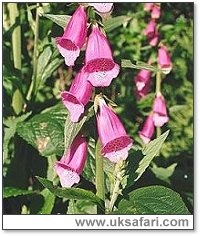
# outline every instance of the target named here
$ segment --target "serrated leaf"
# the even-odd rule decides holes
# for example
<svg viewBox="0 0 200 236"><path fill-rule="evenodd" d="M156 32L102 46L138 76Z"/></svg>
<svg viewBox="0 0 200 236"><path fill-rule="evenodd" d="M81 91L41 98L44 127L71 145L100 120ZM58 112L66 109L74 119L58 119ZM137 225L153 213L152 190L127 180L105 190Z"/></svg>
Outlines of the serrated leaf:
<svg viewBox="0 0 200 236"><path fill-rule="evenodd" d="M109 32L126 23L129 23L127 22L133 18L129 16L116 16L118 17L114 17L110 18L104 22L105 30L107 32Z"/></svg>
<svg viewBox="0 0 200 236"><path fill-rule="evenodd" d="M186 109L189 107L186 105L175 105L169 108L169 112L170 114L173 113L181 111Z"/></svg>
<svg viewBox="0 0 200 236"><path fill-rule="evenodd" d="M133 64L130 60L124 59L122 59L121 62L121 67L127 68L140 69L144 69L149 70L155 72L161 71L161 72L163 71L155 67L150 65L143 62L136 62L136 64Z"/></svg>
<svg viewBox="0 0 200 236"><path fill-rule="evenodd" d="M98 204L99 206L103 207L102 200L93 193L90 191L78 188L62 188L54 186L52 182L44 178L38 177L37 178L41 184L55 195L61 198L64 198L78 200L88 200L94 203L94 204Z"/></svg>
<svg viewBox="0 0 200 236"><path fill-rule="evenodd" d="M72 16L64 15L59 15L47 14L43 14L43 16L49 19L55 23L63 28L65 28L69 22L69 21L71 17Z"/></svg>
<svg viewBox="0 0 200 236"><path fill-rule="evenodd" d="M125 23L126 23L133 17L127 16L119 16L108 19L104 23L104 24L106 32L109 32L124 24ZM49 19L55 23L63 28L65 28L69 22L71 17L72 16L66 15L59 15L47 14L43 14L43 16Z"/></svg>
<svg viewBox="0 0 200 236"><path fill-rule="evenodd" d="M133 191L128 195L128 199L124 199L120 202L118 207L118 211L116 211L116 214L164 214L190 214L182 199L178 193L168 188L161 186L150 186L148 187L144 187Z"/></svg>
<svg viewBox="0 0 200 236"><path fill-rule="evenodd" d="M4 187L3 190L3 198L15 197L23 195L27 195L35 193L33 192L35 191L20 189L12 187Z"/></svg>
<svg viewBox="0 0 200 236"><path fill-rule="evenodd" d="M142 150L135 151L133 155L132 156L128 158L128 163L126 169L126 174L122 182L122 184L123 188L128 187L134 184L142 175L149 166L154 157L158 154L163 144L169 133L169 130L168 130L159 137L150 142L146 147Z"/></svg>
<svg viewBox="0 0 200 236"><path fill-rule="evenodd" d="M42 113L35 116L27 122L24 122L17 125L17 132L19 136L20 136L39 151L42 156L50 156L54 154L60 156L63 154L64 148L64 132L63 134L65 120L67 116L67 109L61 104L52 107L46 110Z"/></svg>
<svg viewBox="0 0 200 236"><path fill-rule="evenodd" d="M12 119L14 118L10 119L4 120L4 125L5 125L9 128L4 128L4 142L3 146L4 152L3 159L4 163L8 158L9 145L11 138L13 138L16 132L16 127L19 122L22 122L31 115L32 112L28 112L30 113L27 113L19 117Z"/></svg>

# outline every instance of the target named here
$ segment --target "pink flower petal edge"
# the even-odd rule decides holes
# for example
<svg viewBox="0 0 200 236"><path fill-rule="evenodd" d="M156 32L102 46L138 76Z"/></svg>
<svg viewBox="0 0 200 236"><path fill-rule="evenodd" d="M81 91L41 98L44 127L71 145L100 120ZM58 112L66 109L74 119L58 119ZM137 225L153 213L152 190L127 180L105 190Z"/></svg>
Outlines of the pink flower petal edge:
<svg viewBox="0 0 200 236"><path fill-rule="evenodd" d="M113 3L88 3L89 5L94 7L98 12L102 13L106 13L110 12L113 6Z"/></svg>

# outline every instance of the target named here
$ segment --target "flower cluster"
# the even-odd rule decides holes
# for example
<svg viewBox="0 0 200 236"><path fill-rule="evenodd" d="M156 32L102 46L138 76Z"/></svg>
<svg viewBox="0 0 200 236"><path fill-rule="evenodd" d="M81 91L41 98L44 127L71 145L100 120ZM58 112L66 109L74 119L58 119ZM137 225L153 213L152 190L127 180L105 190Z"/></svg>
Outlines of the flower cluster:
<svg viewBox="0 0 200 236"><path fill-rule="evenodd" d="M161 127L168 122L169 118L167 113L167 109L165 100L160 90L160 88L156 88L155 98L153 103L152 110L149 115L146 119L142 128L139 132L139 136L143 141L146 144L151 140L154 134L155 127ZM144 7L145 11L151 12L151 19L146 28L144 34L147 36L149 44L154 47L158 44L158 36L159 34L157 30L156 20L161 16L160 4L154 3L146 3ZM144 97L148 94L150 90L151 72L147 70L140 70L135 78L136 88L136 96L139 100ZM158 50L158 60L157 58L158 68L160 69L166 74L170 72L172 68L172 63L167 49L164 45L160 43ZM159 80L161 80L161 73L159 76ZM160 73L162 72L157 72Z"/></svg>
<svg viewBox="0 0 200 236"><path fill-rule="evenodd" d="M107 87L111 84L112 80L118 76L120 69L119 65L114 62L110 45L105 34L96 23L92 23L90 31L88 28L86 10L87 6L92 6L100 13L106 13L112 10L113 4L111 3L90 3L88 4L80 5L76 10L72 16L62 36L56 38L57 47L64 59L67 66L73 66L84 44L86 44L85 57L83 66L77 74L71 85L70 90L61 92L61 96L63 104L68 110L72 122L78 122L81 118L84 112L86 104L88 103L92 95L93 87ZM120 120L114 112L106 103L102 96L98 96L99 111L97 114L97 125L99 137L102 147L101 154L114 163L126 159L128 155L128 151L132 145L132 140L127 134ZM86 159L87 153L87 145L86 138L79 134L78 134L71 146L64 154L60 161L56 163L55 169L60 179L61 185L64 187L70 187L74 184L80 182L80 174L82 173Z"/></svg>
<svg viewBox="0 0 200 236"><path fill-rule="evenodd" d="M146 3L144 9L147 11L151 12L151 18L144 32L145 35L147 36L149 44L154 47L155 46L157 45L159 38L159 32L158 34L156 19L159 19L161 14L160 8L160 4L154 3Z"/></svg>

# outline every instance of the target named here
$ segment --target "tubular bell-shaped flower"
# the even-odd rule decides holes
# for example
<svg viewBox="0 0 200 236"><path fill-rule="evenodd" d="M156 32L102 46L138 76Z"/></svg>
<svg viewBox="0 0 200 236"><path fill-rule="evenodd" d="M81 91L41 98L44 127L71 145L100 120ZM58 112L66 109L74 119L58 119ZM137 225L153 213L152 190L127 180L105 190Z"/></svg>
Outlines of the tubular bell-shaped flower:
<svg viewBox="0 0 200 236"><path fill-rule="evenodd" d="M151 86L151 81L147 82L149 83L146 83L144 87L140 90L136 89L135 94L136 94L136 98L139 100L143 98L150 92Z"/></svg>
<svg viewBox="0 0 200 236"><path fill-rule="evenodd" d="M87 145L86 138L79 135L73 141L71 146L66 154L62 157L60 161L57 161L55 166L55 170L59 177L60 181L62 187L70 187L74 184L79 182L80 180L80 175L82 172L86 161L87 153Z"/></svg>
<svg viewBox="0 0 200 236"><path fill-rule="evenodd" d="M64 58L65 60L65 64L69 66L73 66L75 61L79 55L80 54L80 50L84 44L87 32L87 19L85 11L83 6L79 6L75 12L72 16L66 28L62 37L57 37L56 40L57 46L61 54Z"/></svg>
<svg viewBox="0 0 200 236"><path fill-rule="evenodd" d="M117 116L112 110L112 109L108 107L103 98L99 98L99 112L97 115L97 125L99 137L102 145L102 154L106 157L112 162L116 163L121 160L125 160L128 156L128 152L132 145L132 141L131 139L127 134L123 125Z"/></svg>
<svg viewBox="0 0 200 236"><path fill-rule="evenodd" d="M152 38L154 36L156 29L156 24L155 20L151 19L153 20L150 20L144 32L144 33L148 38Z"/></svg>
<svg viewBox="0 0 200 236"><path fill-rule="evenodd" d="M61 92L61 95L62 101L65 106L69 111L70 115L70 118L72 122L78 122L78 121L80 117L84 112L84 107L88 102L91 97L92 93L92 86L87 80L87 73L83 71L83 68L76 76L71 85L69 92L67 91Z"/></svg>
<svg viewBox="0 0 200 236"><path fill-rule="evenodd" d="M139 135L141 139L142 139L145 144L149 143L154 134L155 130L155 128L153 118L153 114L151 113L146 119L141 131L139 131Z"/></svg>
<svg viewBox="0 0 200 236"><path fill-rule="evenodd" d="M155 3L145 3L144 8L144 10L150 12L151 11L154 4Z"/></svg>
<svg viewBox="0 0 200 236"><path fill-rule="evenodd" d="M163 69L167 72L165 73L169 73L170 72L172 68L172 64L171 59L166 47L162 45L159 49L158 52L158 64L160 69Z"/></svg>
<svg viewBox="0 0 200 236"><path fill-rule="evenodd" d="M135 80L136 86L138 91L140 91L144 88L146 84L150 82L151 76L151 71L143 69L142 70L141 69L137 75L136 74Z"/></svg>
<svg viewBox="0 0 200 236"><path fill-rule="evenodd" d="M164 99L164 98L161 93L157 93L156 97L154 101L153 108L153 117L154 123L156 127L161 127L170 120L169 119L169 118L167 114L167 110L166 103Z"/></svg>
<svg viewBox="0 0 200 236"><path fill-rule="evenodd" d="M160 18L161 13L160 9L160 5L156 4L154 4L152 8L151 17L152 19L156 19Z"/></svg>
<svg viewBox="0 0 200 236"><path fill-rule="evenodd" d="M110 12L113 6L113 3L88 3L89 5L94 7L97 11L102 13L106 13Z"/></svg>
<svg viewBox="0 0 200 236"><path fill-rule="evenodd" d="M114 62L112 55L111 49L108 41L106 37L100 30L98 26L94 25L91 33L88 40L85 57L85 65L84 70L89 73L88 80L95 87L105 87L109 86L113 78L116 78L119 73L119 65Z"/></svg>
<svg viewBox="0 0 200 236"><path fill-rule="evenodd" d="M159 38L159 34L157 30L156 30L154 34L151 38L148 39L149 44L154 47L158 44Z"/></svg>
<svg viewBox="0 0 200 236"><path fill-rule="evenodd" d="M157 30L157 26L155 21L153 18L148 24L144 32L145 35L147 36L149 44L152 46L156 46L158 42L159 38L159 34Z"/></svg>

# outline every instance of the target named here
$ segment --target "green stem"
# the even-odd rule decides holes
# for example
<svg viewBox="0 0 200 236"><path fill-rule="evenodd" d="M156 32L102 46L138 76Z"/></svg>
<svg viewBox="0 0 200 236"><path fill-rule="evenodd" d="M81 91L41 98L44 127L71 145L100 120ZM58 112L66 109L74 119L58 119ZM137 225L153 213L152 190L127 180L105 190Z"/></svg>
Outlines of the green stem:
<svg viewBox="0 0 200 236"><path fill-rule="evenodd" d="M17 25L14 29L12 33L12 48L14 67L17 69L21 71L22 66L21 57L21 30L20 23L18 24L17 20L19 17L19 11L17 5L17 3L8 3L9 15L10 21L10 25L12 26L16 24ZM23 108L24 102L23 96L20 90L18 89L16 89L13 95L12 100L12 106L14 110L17 115L20 114Z"/></svg>
<svg viewBox="0 0 200 236"><path fill-rule="evenodd" d="M156 94L160 92L161 92L161 78L162 80L161 75L161 71L158 71L156 74Z"/></svg>
<svg viewBox="0 0 200 236"><path fill-rule="evenodd" d="M124 161L120 161L122 162L117 163L115 167L115 172L116 178L112 193L110 203L108 210L110 212L112 212L114 205L119 195L120 193L121 195L121 182L125 173L124 172L124 166L125 162Z"/></svg>
<svg viewBox="0 0 200 236"><path fill-rule="evenodd" d="M37 81L37 68L38 54L38 50L37 48L39 36L39 13L38 6L39 8L39 3L37 3L36 14L35 27L35 29L34 36L35 34L34 43L33 62L33 72L31 84L28 91L26 99L29 101L30 101L33 92L35 96L37 91L38 86Z"/></svg>
<svg viewBox="0 0 200 236"><path fill-rule="evenodd" d="M108 208L109 212L112 212L113 208L119 194L120 185L121 181L120 178L117 178L114 186L113 191L110 202L109 209Z"/></svg>
<svg viewBox="0 0 200 236"><path fill-rule="evenodd" d="M160 127L156 127L156 136L157 138L161 136L161 128Z"/></svg>
<svg viewBox="0 0 200 236"><path fill-rule="evenodd" d="M98 139L96 146L95 154L96 166L96 188L97 190L96 195L104 201L105 201L105 194L104 179L103 162L103 158L101 154L101 145L99 140ZM97 214L105 214L105 206L104 209L97 207Z"/></svg>
<svg viewBox="0 0 200 236"><path fill-rule="evenodd" d="M13 53L14 67L19 70L21 70L21 29L20 24L13 30L12 37L12 49ZM8 3L8 7L10 16L10 22L11 26L17 23L16 22L16 21L19 16L19 12L17 7L17 3Z"/></svg>
<svg viewBox="0 0 200 236"><path fill-rule="evenodd" d="M161 71L158 71L156 74L156 95L161 92L161 83L162 79L161 74L162 76ZM156 127L156 137L158 138L161 134L161 128L160 127Z"/></svg>

